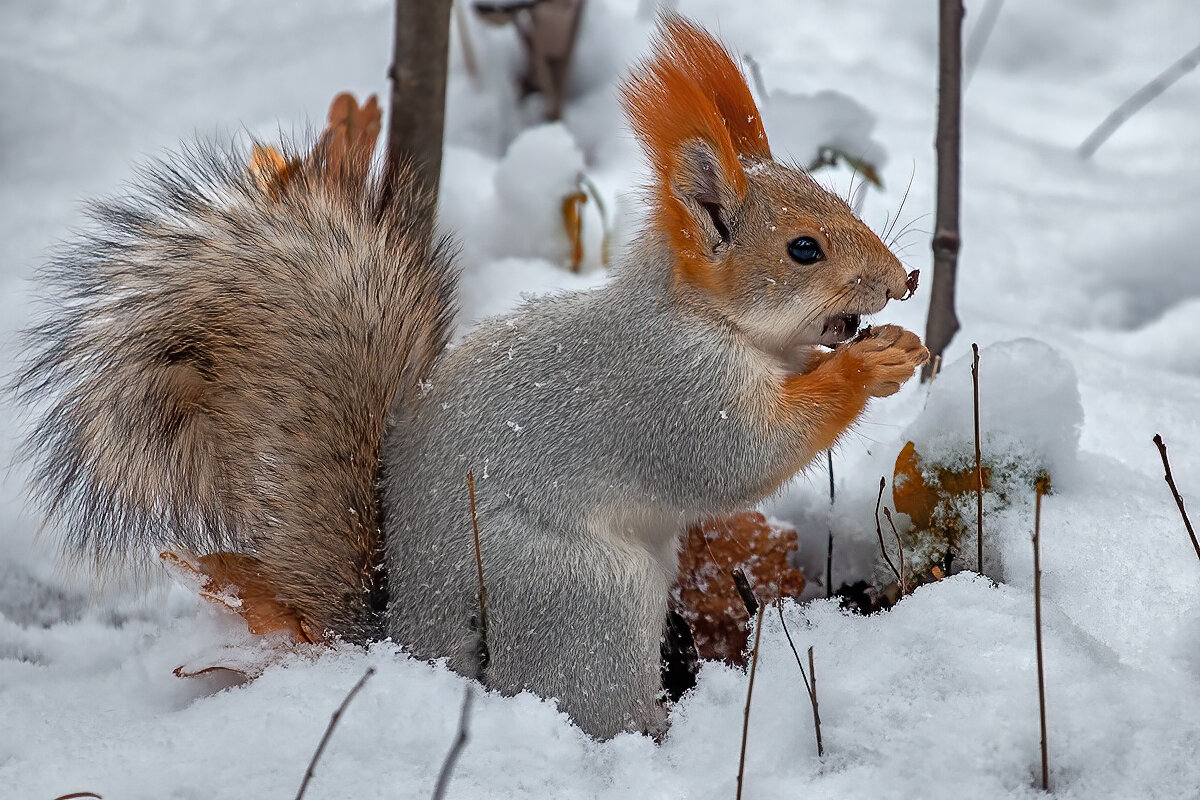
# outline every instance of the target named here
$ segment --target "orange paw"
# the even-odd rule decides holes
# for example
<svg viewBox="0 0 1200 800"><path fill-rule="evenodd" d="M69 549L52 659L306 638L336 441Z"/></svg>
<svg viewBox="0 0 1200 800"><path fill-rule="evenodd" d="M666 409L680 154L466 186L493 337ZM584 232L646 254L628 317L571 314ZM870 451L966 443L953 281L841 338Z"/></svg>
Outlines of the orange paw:
<svg viewBox="0 0 1200 800"><path fill-rule="evenodd" d="M917 368L929 361L929 353L916 334L894 325L884 325L869 329L864 335L839 348L839 353L859 363L867 393L873 397L885 397L896 393L904 382L911 378Z"/></svg>

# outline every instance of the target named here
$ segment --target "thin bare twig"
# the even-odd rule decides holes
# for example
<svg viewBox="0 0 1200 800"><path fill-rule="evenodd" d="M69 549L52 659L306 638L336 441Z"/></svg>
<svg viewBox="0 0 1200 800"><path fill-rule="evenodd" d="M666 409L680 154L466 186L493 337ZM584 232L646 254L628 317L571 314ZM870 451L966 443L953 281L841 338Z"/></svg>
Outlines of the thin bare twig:
<svg viewBox="0 0 1200 800"><path fill-rule="evenodd" d="M1048 477L1044 475L1036 480L1035 527L1033 538L1034 564L1034 588L1037 668L1041 741L1041 777L1043 791L1049 791L1049 776L1044 669L1042 630L1041 597L1040 541L1040 519L1042 499L1048 488Z"/></svg>
<svg viewBox="0 0 1200 800"><path fill-rule="evenodd" d="M1105 118L1101 123L1080 145L1077 152L1078 156L1083 159L1090 158L1101 145L1124 123L1183 76L1200 64L1200 46L1197 46L1133 94Z"/></svg>
<svg viewBox="0 0 1200 800"><path fill-rule="evenodd" d="M738 568L732 571L731 575L737 591L745 606L749 617L753 618L759 610L760 603L753 591L745 574L742 569Z"/></svg>
<svg viewBox="0 0 1200 800"><path fill-rule="evenodd" d="M745 759L751 704L757 664L762 627L764 606L760 604L757 610L754 644L752 650L747 697L745 706L737 782L737 789L736 796L737 800L741 800L742 795Z"/></svg>
<svg viewBox="0 0 1200 800"><path fill-rule="evenodd" d="M361 689L368 679L376 673L374 667L370 667L349 691L331 717L324 733L311 759L299 789L294 800L301 800L315 772L315 768L341 716L355 696Z"/></svg>
<svg viewBox="0 0 1200 800"><path fill-rule="evenodd" d="M820 719L819 715L817 685L817 678L815 670L814 651L814 646L810 645L807 651L810 681L810 696L816 730L818 753L819 756L823 756L823 746L821 738Z"/></svg>
<svg viewBox="0 0 1200 800"><path fill-rule="evenodd" d="M1199 559L1200 557L1200 544L1185 509L1184 502L1174 482L1172 473L1167 454L1167 449L1165 443L1160 435L1156 433L1153 440L1159 451L1164 467L1166 481L1170 489L1183 519L1184 524Z"/></svg>
<svg viewBox="0 0 1200 800"><path fill-rule="evenodd" d="M483 568L473 472L467 472L467 479L470 508L473 528L477 573L479 614L476 625L479 638L477 645L477 679L486 685L486 671L490 664L490 650L488 638L487 596Z"/></svg>
<svg viewBox="0 0 1200 800"><path fill-rule="evenodd" d="M884 542L879 515L882 496L886 483L885 478L881 476L878 495L875 510L875 518L878 542L882 556L896 578L898 582L901 581L901 574L893 562L888 552Z"/></svg>
<svg viewBox="0 0 1200 800"><path fill-rule="evenodd" d="M972 343L972 367L974 426L974 437L976 476L977 514L977 568L980 575L984 575L983 544L983 478L981 462L980 426L979 403L979 349L977 343Z"/></svg>
<svg viewBox="0 0 1200 800"><path fill-rule="evenodd" d="M102 800L100 795L90 792L85 791L83 792L78 792L61 795L53 800L75 800L79 798L93 798L96 800Z"/></svg>
<svg viewBox="0 0 1200 800"><path fill-rule="evenodd" d="M457 735L445 758L439 774L431 800L439 800L443 799L456 763L468 739L468 727L471 704L473 699L473 689L469 684L465 687L462 707Z"/></svg>
<svg viewBox="0 0 1200 800"><path fill-rule="evenodd" d="M833 543L833 531L832 527L833 511L835 500L835 486L832 455L832 449L826 451L829 480L830 506L830 520L828 530L826 567L826 599L831 598L833 593L832 578Z"/></svg>
<svg viewBox="0 0 1200 800"><path fill-rule="evenodd" d="M805 687L812 707L816 745L819 758L823 756L823 745L821 727L818 704L815 689L815 674L814 682L810 682L788 628L782 612L782 606L781 602L776 605L782 627L804 681ZM811 670L813 654L813 649L811 646L808 652Z"/></svg>
<svg viewBox="0 0 1200 800"><path fill-rule="evenodd" d="M887 519L895 537L899 554L899 584L901 598L907 594L907 577L905 556L902 541L894 523L890 509L884 506L883 510L884 514Z"/></svg>

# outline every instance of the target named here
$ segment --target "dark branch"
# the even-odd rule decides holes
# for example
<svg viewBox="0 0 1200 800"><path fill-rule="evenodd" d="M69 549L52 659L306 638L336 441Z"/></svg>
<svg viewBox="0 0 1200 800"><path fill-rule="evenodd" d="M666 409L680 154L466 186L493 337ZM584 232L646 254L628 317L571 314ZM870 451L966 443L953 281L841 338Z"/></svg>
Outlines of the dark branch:
<svg viewBox="0 0 1200 800"><path fill-rule="evenodd" d="M957 262L960 243L959 229L960 155L961 130L962 27L963 11L962 0L939 0L939 94L936 144L937 154L937 192L935 232L932 241L934 267L925 343L932 355L922 371L921 381L931 380L934 368L934 359L941 356L960 327L955 308Z"/></svg>
<svg viewBox="0 0 1200 800"><path fill-rule="evenodd" d="M754 593L744 572L739 568L733 570L731 574L733 580L737 591L745 606L749 617L753 618L756 614L759 608L760 604L758 599Z"/></svg>
<svg viewBox="0 0 1200 800"><path fill-rule="evenodd" d="M455 739L442 765L431 800L442 800L448 787L455 765L468 739L468 728L470 709L473 698L473 691L471 686L467 685L465 689L458 731Z"/></svg>
<svg viewBox="0 0 1200 800"><path fill-rule="evenodd" d="M883 512L889 523L897 543L899 558L899 579L900 597L907 595L907 580L905 556L901 537L898 533L889 508L884 507Z"/></svg>
<svg viewBox="0 0 1200 800"><path fill-rule="evenodd" d="M486 673L490 663L490 650L488 636L487 594L484 577L473 473L468 471L467 476L468 491L473 530L477 572L478 594L478 616L473 622L478 635L477 650L477 679L486 686Z"/></svg>
<svg viewBox="0 0 1200 800"><path fill-rule="evenodd" d="M832 526L833 520L833 509L835 501L835 486L832 455L832 450L826 450L829 481L830 507L830 519L827 536L826 579L826 599L831 598L833 593L832 568L834 543Z"/></svg>
<svg viewBox="0 0 1200 800"><path fill-rule="evenodd" d="M973 355L972 368L974 423L974 442L976 473L977 519L977 568L980 575L984 575L983 513L983 478L981 462L979 399L979 349L977 343L972 343L972 351Z"/></svg>
<svg viewBox="0 0 1200 800"><path fill-rule="evenodd" d="M741 800L742 796L744 769L751 704L757 664L762 627L764 606L760 604L757 609L755 635L751 658L747 696L745 706L737 782L736 799Z"/></svg>
<svg viewBox="0 0 1200 800"><path fill-rule="evenodd" d="M1034 588L1037 668L1041 741L1041 778L1043 791L1049 791L1049 776L1047 731L1041 606L1040 532L1040 519L1042 500L1048 486L1048 480L1043 476L1036 481L1035 527L1033 538L1034 564Z"/></svg>
<svg viewBox="0 0 1200 800"><path fill-rule="evenodd" d="M877 536L878 542L882 556L898 582L902 582L901 573L894 564L887 550L883 537L879 515L882 496L886 483L885 477L881 477L875 510L875 517Z"/></svg>
<svg viewBox="0 0 1200 800"><path fill-rule="evenodd" d="M813 648L809 647L808 654L810 666L810 672L813 672L813 682L810 681L791 636L782 612L782 605L778 604L777 609L782 627L797 664L802 676L812 709L818 757L823 757L823 746L820 717L815 686L815 674L813 660Z"/></svg>
<svg viewBox="0 0 1200 800"><path fill-rule="evenodd" d="M1184 524L1199 559L1200 557L1200 544L1186 511L1183 500L1174 482L1172 473L1167 454L1167 448L1160 434L1155 434L1153 441L1157 447L1164 465L1165 479L1171 491L1183 519Z"/></svg>
<svg viewBox="0 0 1200 800"><path fill-rule="evenodd" d="M423 0L419 2L396 0L395 7L393 61L388 73L391 84L386 159L388 179L399 174L402 165L409 164L426 192L428 207L419 218L428 229L417 232L424 242L432 239L442 160L446 82L448 59L451 0Z"/></svg>
<svg viewBox="0 0 1200 800"><path fill-rule="evenodd" d="M315 773L315 768L342 714L369 678L375 674L375 669L371 666L349 691L331 717L324 733L311 759L299 789L294 800L301 800L309 784Z"/></svg>

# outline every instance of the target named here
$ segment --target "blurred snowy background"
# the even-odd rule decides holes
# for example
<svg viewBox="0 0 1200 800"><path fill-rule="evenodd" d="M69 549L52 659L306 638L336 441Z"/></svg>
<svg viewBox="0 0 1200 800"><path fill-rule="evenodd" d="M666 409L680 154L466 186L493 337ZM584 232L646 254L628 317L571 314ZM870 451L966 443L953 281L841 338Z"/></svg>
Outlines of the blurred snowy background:
<svg viewBox="0 0 1200 800"><path fill-rule="evenodd" d="M970 446L970 342L981 343L984 449L1053 468L1056 492L1045 500L1042 524L1051 779L1057 796L1075 798L1200 798L1200 568L1166 488L1151 435L1167 439L1177 480L1200 516L1200 263L1194 242L1200 217L1200 72L1187 76L1123 127L1090 161L1075 156L1077 144L1124 98L1200 41L1200 10L1192 0L1076 0L1052 4L1008 0L965 92L960 331L933 390L914 384L880 403L835 456L839 503L830 516L824 467L816 466L767 509L800 529L800 558L818 592L828 527L836 532L835 584L873 576L877 550L871 517L877 484L906 440L951 451ZM441 668L409 661L389 645L288 660L250 685L224 690L216 679L177 680L170 670L229 644L254 649L232 620L179 588L161 587L149 599L117 592L92 604L84 583L55 569L53 539L23 505L20 467L8 474L0 506L0 798L48 798L83 789L111 798L290 798L331 712L369 663L380 669L336 731L308 797L427 797L455 730L464 681ZM0 276L5 286L0 357L10 373L34 305L29 275L80 220L81 199L116 191L135 163L193 136L276 134L321 126L329 99L342 90L385 96L392 23L389 0L291 3L5 0L0 22ZM991 583L964 573L922 588L886 614L852 617L825 600L785 609L798 648L815 645L826 757L816 758L806 694L776 617L767 615L748 746L745 798L1032 798L1039 765L1031 564L1032 492L989 515ZM584 205L585 272L569 274L558 202L586 172L615 218L615 248L636 229L643 164L617 107L613 83L644 50L652 24L646 0L590 0L581 29L562 122L547 126L514 89L522 55L512 30L471 26L480 76L468 76L454 38L440 220L462 240L464 324L511 307L521 294L602 282L596 203ZM902 259L929 277L934 175L936 3L880 0L683 0L677 6L760 65L766 126L775 154L810 162L816 146L836 141L873 155L885 187L865 192L862 217L877 230L900 212ZM673 730L662 745L632 734L604 744L587 740L545 701L481 697L449 797L733 797L747 677L715 663L673 713ZM878 317L923 332L927 291ZM852 170L844 166L817 173L835 192L848 192ZM22 422L13 409L1 421L10 456ZM967 37L983 3L967 0Z"/></svg>

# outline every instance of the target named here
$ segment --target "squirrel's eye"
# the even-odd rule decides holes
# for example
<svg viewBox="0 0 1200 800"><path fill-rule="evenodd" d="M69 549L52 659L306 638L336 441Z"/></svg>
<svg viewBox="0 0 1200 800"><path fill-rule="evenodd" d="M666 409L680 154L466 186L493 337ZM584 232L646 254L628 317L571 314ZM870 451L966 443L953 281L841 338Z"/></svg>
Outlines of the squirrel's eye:
<svg viewBox="0 0 1200 800"><path fill-rule="evenodd" d="M825 258L819 243L813 238L808 236L801 236L788 243L788 252L790 257L797 262L804 265L812 264Z"/></svg>

